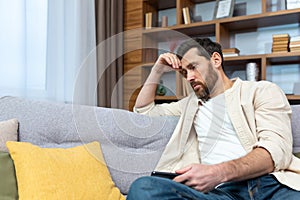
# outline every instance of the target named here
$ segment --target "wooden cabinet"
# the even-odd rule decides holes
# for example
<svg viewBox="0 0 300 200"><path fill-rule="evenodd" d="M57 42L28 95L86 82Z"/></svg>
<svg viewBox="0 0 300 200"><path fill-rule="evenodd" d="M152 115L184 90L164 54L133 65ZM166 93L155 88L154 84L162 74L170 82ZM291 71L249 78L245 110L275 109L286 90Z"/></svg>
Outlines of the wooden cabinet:
<svg viewBox="0 0 300 200"><path fill-rule="evenodd" d="M212 14L208 20L203 15L201 21L197 20L189 24L184 24L182 9L188 6L195 18L198 7L208 7L205 13L214 13L215 1L203 0L143 0L141 5L142 7L142 27L145 27L145 13L152 12L153 28L149 29L144 29L141 34L142 48L141 58L142 62L137 64L141 66L140 77L140 84L142 85L151 65L163 51L176 51L176 46L182 41L191 37L209 37L213 40L221 44L223 48L229 48L238 47L241 51L239 56L225 58L225 72L229 74L237 74L236 72L245 73L246 64L250 62L254 62L259 66L260 76L259 80L274 80L273 71L278 71L276 67L281 67L283 73L277 73L276 77L281 76L288 81L289 76L284 74L285 69L293 69L288 72L294 75L288 86L289 90L287 96L291 103L299 103L300 99L300 95L295 95L290 92L293 82L300 82L300 52L272 53L271 50L272 34L276 34L285 31L290 34L291 26L294 34L298 34L300 15L300 9L295 9L287 10L277 5L274 10L273 0L236 1L236 4L242 4L242 13L249 9L249 5L255 13L245 13L241 16L236 16L219 19L213 19ZM185 96L183 79L178 74L174 74L174 82L169 84L177 86L173 91L173 95L160 96L156 98L161 102L179 99ZM175 24L174 22L166 28L157 27L160 23L161 13L169 9L170 16L176 17ZM251 43L250 39L243 36L252 33L256 33L263 29L267 32L263 38L255 40ZM244 38L249 42L243 46L240 42ZM261 47L259 50L253 49L247 52L253 46Z"/></svg>

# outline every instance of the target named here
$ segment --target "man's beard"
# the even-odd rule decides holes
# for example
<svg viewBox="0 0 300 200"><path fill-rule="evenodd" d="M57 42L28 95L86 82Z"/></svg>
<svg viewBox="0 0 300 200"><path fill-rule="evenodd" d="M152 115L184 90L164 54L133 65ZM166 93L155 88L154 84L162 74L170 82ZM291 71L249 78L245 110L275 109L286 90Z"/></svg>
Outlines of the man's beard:
<svg viewBox="0 0 300 200"><path fill-rule="evenodd" d="M205 102L206 100L207 102L210 98L210 95L212 91L215 86L216 82L217 84L218 77L217 73L213 70L213 68L212 64L209 64L208 69L207 75L208 73L208 75L205 80L203 84L203 82L198 82L194 81L190 83L194 91L198 98ZM202 87L197 90L194 89L193 85L199 85Z"/></svg>
<svg viewBox="0 0 300 200"><path fill-rule="evenodd" d="M200 99L205 102L206 101L209 99L210 92L207 86L205 86L207 85L201 82L196 82L194 81L190 83L192 87L195 85L199 85L202 87L196 90L193 87L193 89L195 93L198 98L199 99Z"/></svg>

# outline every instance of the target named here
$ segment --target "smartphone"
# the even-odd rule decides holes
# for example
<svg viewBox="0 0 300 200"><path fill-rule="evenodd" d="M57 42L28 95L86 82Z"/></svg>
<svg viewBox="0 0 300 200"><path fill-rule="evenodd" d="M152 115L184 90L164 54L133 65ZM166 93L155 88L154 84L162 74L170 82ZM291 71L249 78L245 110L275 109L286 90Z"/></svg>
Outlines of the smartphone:
<svg viewBox="0 0 300 200"><path fill-rule="evenodd" d="M155 176L164 178L173 179L177 176L179 175L179 174L167 172L155 171L154 170L151 174L151 176Z"/></svg>

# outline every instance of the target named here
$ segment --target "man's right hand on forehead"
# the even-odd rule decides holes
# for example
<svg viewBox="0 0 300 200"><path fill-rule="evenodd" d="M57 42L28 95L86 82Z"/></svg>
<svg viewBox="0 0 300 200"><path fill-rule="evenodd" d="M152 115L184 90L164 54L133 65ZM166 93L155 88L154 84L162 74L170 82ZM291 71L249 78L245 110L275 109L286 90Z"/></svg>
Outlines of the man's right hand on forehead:
<svg viewBox="0 0 300 200"><path fill-rule="evenodd" d="M169 71L181 69L181 62L177 56L175 54L171 53L163 53L165 54L161 54L157 60L154 66L154 68L158 73L162 73L169 72Z"/></svg>

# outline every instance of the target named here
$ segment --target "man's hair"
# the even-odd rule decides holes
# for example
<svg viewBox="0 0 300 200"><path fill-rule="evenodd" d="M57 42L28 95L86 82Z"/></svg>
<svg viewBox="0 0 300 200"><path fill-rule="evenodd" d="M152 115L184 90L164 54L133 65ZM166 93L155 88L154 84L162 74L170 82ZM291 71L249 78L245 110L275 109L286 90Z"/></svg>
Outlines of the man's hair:
<svg viewBox="0 0 300 200"><path fill-rule="evenodd" d="M197 48L199 55L204 57L209 60L214 52L216 52L220 54L222 61L222 68L224 68L223 63L224 59L223 58L222 48L220 44L212 41L208 38L192 38L194 39L189 39L183 42L179 47L177 51L177 55L180 60L181 60L185 53L192 48Z"/></svg>

